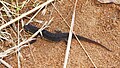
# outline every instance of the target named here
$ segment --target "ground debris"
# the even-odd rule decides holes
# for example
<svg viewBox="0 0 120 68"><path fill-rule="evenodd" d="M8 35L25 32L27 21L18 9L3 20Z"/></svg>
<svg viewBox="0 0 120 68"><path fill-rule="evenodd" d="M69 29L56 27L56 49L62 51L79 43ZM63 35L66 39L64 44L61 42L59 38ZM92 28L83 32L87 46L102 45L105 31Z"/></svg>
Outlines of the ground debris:
<svg viewBox="0 0 120 68"><path fill-rule="evenodd" d="M104 3L111 3L120 4L120 0L98 0L99 2Z"/></svg>

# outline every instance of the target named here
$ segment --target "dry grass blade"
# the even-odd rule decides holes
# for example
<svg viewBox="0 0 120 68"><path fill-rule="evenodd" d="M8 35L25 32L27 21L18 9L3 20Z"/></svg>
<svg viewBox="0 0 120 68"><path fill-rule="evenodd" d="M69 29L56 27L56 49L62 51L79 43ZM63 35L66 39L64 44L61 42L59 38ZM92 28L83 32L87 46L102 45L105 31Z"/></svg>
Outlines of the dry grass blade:
<svg viewBox="0 0 120 68"><path fill-rule="evenodd" d="M45 21L39 20L34 18L31 22L35 22L42 23ZM31 19L30 17L26 17L26 18Z"/></svg>
<svg viewBox="0 0 120 68"><path fill-rule="evenodd" d="M30 39L34 38L39 32L42 36L42 32L41 31L46 28L47 28L49 24L50 24L53 19L52 17L49 22L45 22L41 28L35 33L30 37Z"/></svg>
<svg viewBox="0 0 120 68"><path fill-rule="evenodd" d="M27 40L25 40L22 42L17 45L19 46L15 46L8 49L3 52L0 52L0 57L5 57L9 55L7 54L13 53L11 52L15 52L13 51L18 48L19 47L20 47L24 44L29 42L30 41L35 39L31 39L31 38Z"/></svg>
<svg viewBox="0 0 120 68"><path fill-rule="evenodd" d="M28 41L34 40L34 37L40 32L44 29L47 28L47 27L51 22L53 18L47 23L49 24L46 23L35 33L28 39L27 40L23 40L23 42L21 42L16 46L12 47L8 49L3 52L0 53L0 57L5 57L9 55L7 54L11 54L9 53L14 52L14 50L18 48L19 47L20 47L24 44L30 42ZM17 51L18 51L18 50L17 49Z"/></svg>
<svg viewBox="0 0 120 68"><path fill-rule="evenodd" d="M9 35L9 33L0 31L0 38L1 40L5 40L9 42L12 42L12 39L11 41L12 37L10 33Z"/></svg>
<svg viewBox="0 0 120 68"><path fill-rule="evenodd" d="M19 20L24 17L32 13L42 7L54 1L55 0L48 0L48 1L40 5L29 11L25 13L24 13L18 17L12 20L5 24L1 26L0 25L0 30L15 22L18 20Z"/></svg>
<svg viewBox="0 0 120 68"><path fill-rule="evenodd" d="M76 0L75 6L73 12L72 18L71 25L69 33L68 41L67 46L66 53L65 57L64 64L63 68L66 68L68 60L70 48L72 37L73 28L75 19L75 13L77 2L79 0Z"/></svg>
<svg viewBox="0 0 120 68"><path fill-rule="evenodd" d="M1 2L5 3L5 4L14 8L18 8L17 7L8 3L4 1L0 1Z"/></svg>
<svg viewBox="0 0 120 68"><path fill-rule="evenodd" d="M96 68L98 67L96 65L90 56L89 55L85 48L83 46L79 39L78 39L76 35L75 36L76 38L79 43L86 54L94 66Z"/></svg>
<svg viewBox="0 0 120 68"><path fill-rule="evenodd" d="M14 68L6 62L4 60L0 59L0 62L5 65L5 66L9 68Z"/></svg>
<svg viewBox="0 0 120 68"><path fill-rule="evenodd" d="M40 8L32 17L27 23L28 24L34 19L37 14L41 11L44 6Z"/></svg>
<svg viewBox="0 0 120 68"><path fill-rule="evenodd" d="M49 25L53 19L52 17L49 21L49 22L46 21L40 29L29 38L30 39L34 38L38 33L40 33L42 37L42 32L41 31L49 26ZM33 54L31 50L30 49L31 56L32 54L33 61L36 65L37 64ZM31 49L30 45L29 48Z"/></svg>
<svg viewBox="0 0 120 68"><path fill-rule="evenodd" d="M24 1L21 7L21 9L28 3L29 3L30 0L25 0L27 1Z"/></svg>
<svg viewBox="0 0 120 68"><path fill-rule="evenodd" d="M73 33L75 35L77 40L86 54L94 66L96 68L97 68L97 67L91 58L88 53L85 49L84 47L75 34L74 30ZM59 11L55 6L53 3L52 4L55 9L59 14L67 26L70 28L70 27L65 19Z"/></svg>

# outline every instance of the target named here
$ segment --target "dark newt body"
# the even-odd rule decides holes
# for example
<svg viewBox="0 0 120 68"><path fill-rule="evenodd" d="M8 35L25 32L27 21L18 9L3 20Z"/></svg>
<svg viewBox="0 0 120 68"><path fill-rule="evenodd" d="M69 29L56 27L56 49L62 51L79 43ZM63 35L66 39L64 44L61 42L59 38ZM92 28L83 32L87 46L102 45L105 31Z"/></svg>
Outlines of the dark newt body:
<svg viewBox="0 0 120 68"><path fill-rule="evenodd" d="M57 42L64 40L62 41L67 41L69 34L70 33L52 33L44 29L43 31L42 29L42 33L43 37L49 40ZM108 50L108 51L112 51L110 50L104 46L99 43L95 41L84 37L79 35L75 35L77 36L79 40L86 41L87 42L96 44ZM39 28L30 24L24 26L25 31L32 33L34 33L39 30ZM75 38L75 37L74 33L72 36L74 36L71 38ZM40 32L38 35L41 36Z"/></svg>

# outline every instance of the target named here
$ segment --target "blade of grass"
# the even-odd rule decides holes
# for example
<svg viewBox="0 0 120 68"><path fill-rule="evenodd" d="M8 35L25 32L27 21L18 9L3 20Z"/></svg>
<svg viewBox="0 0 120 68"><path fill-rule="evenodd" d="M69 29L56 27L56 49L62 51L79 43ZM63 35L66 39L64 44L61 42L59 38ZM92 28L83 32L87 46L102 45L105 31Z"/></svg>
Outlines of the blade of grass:
<svg viewBox="0 0 120 68"><path fill-rule="evenodd" d="M23 44L27 43L32 40L34 40L34 37L44 29L47 28L48 24L49 25L53 18L47 23L49 24L45 23L44 23L42 27L35 33L29 38L26 40L24 40L21 42L16 46L12 47L8 49L3 52L0 52L0 57L4 57L9 56L7 55L14 51L14 49L18 49L17 48L22 46Z"/></svg>
<svg viewBox="0 0 120 68"><path fill-rule="evenodd" d="M97 68L96 64L93 62L92 58L91 58L86 50L80 41L75 34L74 30L73 33L75 35L77 40L84 51L94 66L96 68ZM70 28L70 27L67 22L63 16L55 6L53 3L52 4L55 9L59 14L67 26Z"/></svg>
<svg viewBox="0 0 120 68"><path fill-rule="evenodd" d="M76 1L73 12L72 18L71 25L69 33L68 41L67 46L65 57L64 64L63 68L66 68L67 66L68 59L69 55L70 48L72 36L73 32L72 34L74 25L75 17L75 13L77 2L79 0L76 0Z"/></svg>
<svg viewBox="0 0 120 68"><path fill-rule="evenodd" d="M32 21L37 14L41 11L43 7L41 7L32 17L27 23L28 24Z"/></svg>
<svg viewBox="0 0 120 68"><path fill-rule="evenodd" d="M17 7L13 5L8 3L9 2L1 1L0 2L6 3L5 4L8 6L10 6L14 8L18 8Z"/></svg>
<svg viewBox="0 0 120 68"><path fill-rule="evenodd" d="M48 1L36 7L29 11L25 13L24 13L18 17L12 20L5 24L1 26L0 25L0 30L15 22L20 19L32 13L42 7L54 1L55 0L48 0Z"/></svg>
<svg viewBox="0 0 120 68"><path fill-rule="evenodd" d="M20 52L20 48L19 46L17 50L19 50L16 52L19 52L15 55L17 55L18 63L18 68L21 68L20 56L22 56ZM18 45L20 42L20 33L19 28L20 30L19 25L20 27L19 23L19 19L18 22L18 27L17 32L18 36L17 34L18 41ZM18 2L18 0L16 0L16 6L19 7ZM17 10L18 15L19 14L19 10ZM18 16L19 18L19 15Z"/></svg>
<svg viewBox="0 0 120 68"><path fill-rule="evenodd" d="M9 68L13 68L11 65L4 61L5 60L0 59L0 62L5 65L5 66Z"/></svg>

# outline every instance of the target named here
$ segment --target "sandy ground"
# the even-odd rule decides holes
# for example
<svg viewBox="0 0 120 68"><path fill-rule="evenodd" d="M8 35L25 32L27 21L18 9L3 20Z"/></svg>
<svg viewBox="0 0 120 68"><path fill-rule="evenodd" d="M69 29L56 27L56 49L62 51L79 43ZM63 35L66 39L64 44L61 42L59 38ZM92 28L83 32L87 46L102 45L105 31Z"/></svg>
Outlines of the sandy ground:
<svg viewBox="0 0 120 68"><path fill-rule="evenodd" d="M83 49L75 39L72 40L71 48L68 63L67 68L94 68L93 62L98 68L120 68L120 5L110 4L102 4L98 2L96 1L98 0L78 0L78 2L76 10L76 15L74 29L75 33L80 35L97 41L104 45L106 47L113 51L111 52L110 52L101 47L91 43L89 43L82 41L81 42L87 52L89 56L92 60L92 63L90 60ZM29 47L26 47L20 50L23 57L21 60L21 64L22 68L62 68L63 66L66 48L66 46L65 42L61 41L62 42L52 42L44 39L38 38L36 39L38 40ZM44 16L39 13L36 17L36 19L43 20L49 20L50 17L54 17L53 21L48 29L49 31L54 32L54 30L60 30L63 32L68 32L69 30L68 26L66 24L60 15L61 12L62 16L63 16L69 25L71 23L71 19L73 11L75 0L62 0L64 1L56 2L54 4L57 9L60 12L59 14L56 10L52 5L50 5L47 7L47 11L45 15ZM17 68L17 61L16 56L17 55L13 54L9 56L4 58L4 60L10 64L15 68ZM39 27L42 25L34 22L31 23ZM0 68L4 68L6 67L2 64L0 64ZM29 33L24 33L27 34Z"/></svg>

